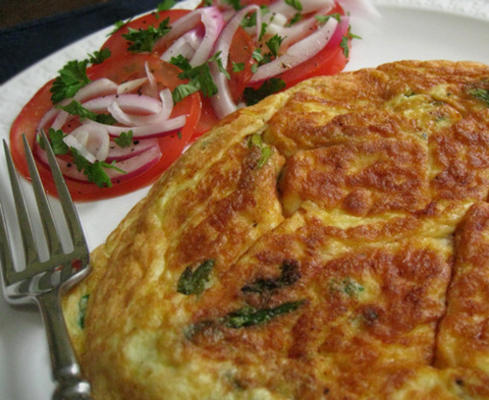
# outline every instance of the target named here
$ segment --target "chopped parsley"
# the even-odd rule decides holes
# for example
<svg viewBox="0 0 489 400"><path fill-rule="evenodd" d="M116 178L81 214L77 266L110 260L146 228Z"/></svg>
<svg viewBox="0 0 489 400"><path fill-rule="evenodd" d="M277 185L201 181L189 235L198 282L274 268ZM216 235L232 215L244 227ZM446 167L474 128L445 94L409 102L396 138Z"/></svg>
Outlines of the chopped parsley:
<svg viewBox="0 0 489 400"><path fill-rule="evenodd" d="M244 100L247 105L252 105L257 103L269 95L280 91L285 88L286 84L282 79L278 78L271 78L265 81L264 81L262 85L257 89L249 87L245 88L243 95L244 96Z"/></svg>
<svg viewBox="0 0 489 400"><path fill-rule="evenodd" d="M116 120L109 114L97 114L85 108L77 101L73 100L72 102L65 106L60 106L59 108L69 113L69 114L78 116L84 119L89 119L100 123L112 125L116 123Z"/></svg>
<svg viewBox="0 0 489 400"><path fill-rule="evenodd" d="M52 128L49 128L47 135L46 135L50 143L52 149L55 155L63 155L69 153L69 148L63 140L66 135L64 134L62 130L56 130ZM42 149L46 149L43 136L37 134L36 139Z"/></svg>
<svg viewBox="0 0 489 400"><path fill-rule="evenodd" d="M77 169L82 172L87 176L88 181L94 183L99 187L111 187L112 183L110 178L104 169L113 169L121 173L126 173L115 165L115 160L111 164L101 161L96 161L93 163L90 162L85 158L72 146L70 149L75 164Z"/></svg>
<svg viewBox="0 0 489 400"><path fill-rule="evenodd" d="M249 138L248 142L248 146L249 148L253 147L257 147L261 151L261 155L259 161L258 159L257 167L259 168L263 167L268 160L271 155L272 151L270 147L265 144L264 143L260 134L254 134Z"/></svg>
<svg viewBox="0 0 489 400"><path fill-rule="evenodd" d="M481 88L473 88L467 91L472 96L479 100L483 101L488 107L489 105L489 90Z"/></svg>
<svg viewBox="0 0 489 400"><path fill-rule="evenodd" d="M273 35L270 39L266 41L266 44L269 49L272 56L275 57L278 55L279 50L280 46L284 39L284 38L280 36L277 34Z"/></svg>
<svg viewBox="0 0 489 400"><path fill-rule="evenodd" d="M198 295L202 293L205 289L205 286L209 280L209 276L214 266L215 262L211 259L207 259L200 264L194 271L191 266L188 266L183 272L180 277L177 284L177 292L187 295L195 294Z"/></svg>
<svg viewBox="0 0 489 400"><path fill-rule="evenodd" d="M89 298L89 294L86 294L82 296L81 297L78 304L79 315L78 318L78 324L81 329L84 329L85 325L85 320L88 302Z"/></svg>
<svg viewBox="0 0 489 400"><path fill-rule="evenodd" d="M302 16L303 17L301 13L296 13L290 20L287 25L288 26L290 27L291 26L302 20Z"/></svg>
<svg viewBox="0 0 489 400"><path fill-rule="evenodd" d="M134 29L130 27L128 28L128 32L122 35L129 43L128 50L135 53L146 52L151 52L156 41L168 33L172 29L169 25L169 18L166 18L161 22L157 28L150 26L146 29Z"/></svg>
<svg viewBox="0 0 489 400"><path fill-rule="evenodd" d="M232 64L232 71L235 72L240 72L244 70L245 66L245 64L241 62L239 63L237 63L233 61Z"/></svg>
<svg viewBox="0 0 489 400"><path fill-rule="evenodd" d="M55 79L50 90L51 94L51 100L53 104L58 103L66 98L72 98L79 90L90 82L86 72L88 65L93 64L99 64L108 58L111 54L110 50L105 48L99 51L96 51L92 54L88 54L88 58L80 61L76 60L72 60L68 62L58 71L58 75Z"/></svg>
<svg viewBox="0 0 489 400"><path fill-rule="evenodd" d="M298 270L298 266L296 262L292 261L284 261L281 266L281 274L276 278L261 278L256 280L250 284L246 285L242 287L241 291L246 292L263 293L271 291L292 285L300 279L300 274Z"/></svg>
<svg viewBox="0 0 489 400"><path fill-rule="evenodd" d="M132 18L129 18L129 19L125 21L121 20L116 21L114 24L114 29L106 36L111 36L115 33L119 31L119 30L130 22Z"/></svg>
<svg viewBox="0 0 489 400"><path fill-rule="evenodd" d="M176 1L174 0L163 0L157 5L156 9L158 12L161 11L165 11L171 9L176 3Z"/></svg>
<svg viewBox="0 0 489 400"><path fill-rule="evenodd" d="M240 1L241 0L225 0L222 2L229 4L233 9L237 11L242 9L243 7Z"/></svg>
<svg viewBox="0 0 489 400"><path fill-rule="evenodd" d="M361 39L361 37L352 33L351 32L351 26L348 26L348 30L346 35L341 39L340 46L343 50L343 52L346 58L350 57L349 56L349 46L348 44L350 39Z"/></svg>
<svg viewBox="0 0 489 400"><path fill-rule="evenodd" d="M299 12L303 10L303 7L300 1L298 0L285 0L285 3L290 6L294 8L295 10L299 11Z"/></svg>
<svg viewBox="0 0 489 400"><path fill-rule="evenodd" d="M90 64L99 64L106 60L106 59L110 57L111 53L110 49L106 48L103 48L103 49L99 51L94 51L91 55L90 53L88 54L89 58L88 59Z"/></svg>
<svg viewBox="0 0 489 400"><path fill-rule="evenodd" d="M72 60L65 64L62 69L59 70L59 75L54 81L50 90L51 94L51 99L54 105L55 104L63 100L63 99L73 97L78 91L80 89L90 82L86 72L87 65L89 64L89 60L81 60L83 61Z"/></svg>
<svg viewBox="0 0 489 400"><path fill-rule="evenodd" d="M340 22L341 16L341 14L337 13L332 13L334 14L324 15L316 15L315 18L320 24L324 24L331 18L333 18Z"/></svg>
<svg viewBox="0 0 489 400"><path fill-rule="evenodd" d="M119 147L123 148L131 146L133 143L133 132L134 131L130 130L126 132L122 132L119 136L114 138L113 140Z"/></svg>
<svg viewBox="0 0 489 400"><path fill-rule="evenodd" d="M301 300L299 301L285 302L276 307L270 308L257 309L251 306L247 305L239 309L228 314L224 318L224 325L231 328L237 329L270 322L274 317L292 312L296 310L304 304L305 300Z"/></svg>
<svg viewBox="0 0 489 400"><path fill-rule="evenodd" d="M180 85L175 88L172 93L173 99L175 103L180 101L184 98L200 90L205 97L210 97L216 94L218 90L210 71L210 63L215 61L220 72L225 74L228 79L230 74L224 69L220 55L220 51L210 58L204 63L196 67L192 67L189 62L184 56L180 55L171 58L170 62L180 68L183 71L179 74L179 78L189 80L188 82Z"/></svg>

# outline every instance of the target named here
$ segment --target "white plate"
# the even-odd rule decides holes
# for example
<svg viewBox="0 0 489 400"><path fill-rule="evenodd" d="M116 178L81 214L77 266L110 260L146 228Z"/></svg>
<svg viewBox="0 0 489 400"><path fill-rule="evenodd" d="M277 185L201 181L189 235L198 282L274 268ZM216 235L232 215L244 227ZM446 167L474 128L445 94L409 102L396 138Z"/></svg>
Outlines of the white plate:
<svg viewBox="0 0 489 400"><path fill-rule="evenodd" d="M405 59L434 59L467 60L489 63L489 50L486 45L489 39L489 2L482 0L376 0L382 18L369 25L358 25L358 21L352 21L353 32L361 34L363 39L353 41L352 57L347 69L351 70L364 67L374 67L381 63ZM50 375L49 358L43 329L38 312L31 309L13 310L0 298L0 399L5 400L48 400L54 388ZM0 137L7 137L10 125L21 108L44 82L53 77L66 61L76 58L83 58L88 52L92 52L102 44L111 28L107 28L71 45L38 63L2 85L0 92ZM144 189L115 199L79 204L77 205L91 250L101 243L133 205L149 190ZM3 151L0 151L0 197L5 198L8 186Z"/></svg>

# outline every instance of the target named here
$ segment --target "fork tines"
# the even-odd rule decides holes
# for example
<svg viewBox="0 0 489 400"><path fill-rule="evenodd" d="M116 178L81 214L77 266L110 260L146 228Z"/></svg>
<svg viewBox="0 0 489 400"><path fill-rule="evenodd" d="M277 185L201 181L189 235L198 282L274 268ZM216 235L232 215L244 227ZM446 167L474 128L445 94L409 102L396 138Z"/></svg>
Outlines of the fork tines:
<svg viewBox="0 0 489 400"><path fill-rule="evenodd" d="M6 141L3 140L9 176L17 214L17 218L24 249L26 269L16 270L6 225L5 206L0 207L0 258L5 286L7 290L7 299L15 302L15 298L9 298L9 292L16 297L9 288L13 285L18 287L13 291L21 297L36 295L38 291L50 290L62 284L82 270L88 265L88 249L77 213L53 152L45 135L41 131L41 143L48 156L49 165L73 244L73 250L67 254L63 250L62 243L56 229L54 218L31 150L25 135L23 139L26 159L36 202L43 228L49 253L49 259L45 261L40 261L39 252L36 248L36 239L34 235L26 201L21 189L15 168ZM34 276L39 282L42 277L43 285L33 281ZM17 286L23 282L22 289Z"/></svg>

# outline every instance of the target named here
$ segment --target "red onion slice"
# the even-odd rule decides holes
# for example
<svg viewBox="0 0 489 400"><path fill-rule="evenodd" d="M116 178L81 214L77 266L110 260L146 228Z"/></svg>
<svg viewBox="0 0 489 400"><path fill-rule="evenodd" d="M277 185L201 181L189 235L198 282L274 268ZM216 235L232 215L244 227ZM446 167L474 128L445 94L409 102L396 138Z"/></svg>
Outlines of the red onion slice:
<svg viewBox="0 0 489 400"><path fill-rule="evenodd" d="M110 138L107 130L92 123L87 123L80 126L74 130L63 139L66 144L74 147L86 158L91 162L95 160L104 161L107 157L109 152Z"/></svg>
<svg viewBox="0 0 489 400"><path fill-rule="evenodd" d="M169 43L179 38L189 31L196 28L201 21L204 26L205 30L204 36L199 46L196 50L190 61L191 66L197 66L202 64L210 57L217 39L224 25L224 20L222 15L217 7L212 6L197 9L187 14L173 23L171 31L160 40L159 44Z"/></svg>
<svg viewBox="0 0 489 400"><path fill-rule="evenodd" d="M117 87L117 94L125 94L134 91L139 88L148 81L148 80L147 76L143 78L139 78L125 82L121 84Z"/></svg>
<svg viewBox="0 0 489 400"><path fill-rule="evenodd" d="M257 25L261 27L261 23L259 23L260 8L255 5L250 5L237 12L231 20L227 24L223 30L216 44L215 52L220 52L223 68L227 68L230 47L233 37L237 30L239 28L244 17L251 12L257 11ZM212 96L211 103L218 118L222 118L229 114L237 109L237 107L232 98L229 88L226 76L220 71L215 63L210 64L211 73L218 90L216 95Z"/></svg>
<svg viewBox="0 0 489 400"><path fill-rule="evenodd" d="M270 14L269 12L265 18L270 22L270 19L276 14L282 14L288 19L292 18L297 12L298 10L283 1L279 0L273 3L269 6ZM327 8L329 10L334 7L334 0L301 0L302 9L301 13L305 14Z"/></svg>
<svg viewBox="0 0 489 400"><path fill-rule="evenodd" d="M174 57L181 55L188 59L192 58L196 50L202 42L202 37L198 34L197 29L192 29L179 38L161 55L160 59L169 62Z"/></svg>
<svg viewBox="0 0 489 400"><path fill-rule="evenodd" d="M128 159L138 155L148 150L152 147L159 146L158 139L154 138L155 139L149 139L137 140L135 144L134 141L130 146L126 147L121 147L111 141L109 152L105 162L111 163L113 161L120 161Z"/></svg>
<svg viewBox="0 0 489 400"><path fill-rule="evenodd" d="M149 169L158 162L162 155L159 146L152 146L145 151L133 157L115 163L116 167L126 172L125 173L121 173L114 169L108 168L105 171L112 181L123 181L137 176ZM68 178L83 182L88 182L87 176L82 171L78 171L77 167L73 163L62 158L58 157L57 160L63 175ZM48 166L47 154L36 142L34 150L36 158L45 165Z"/></svg>
<svg viewBox="0 0 489 400"><path fill-rule="evenodd" d="M105 78L101 78L96 80L89 83L78 91L73 98L75 101L82 102L88 99L114 93L116 93L118 85L114 82L109 79Z"/></svg>
<svg viewBox="0 0 489 400"><path fill-rule="evenodd" d="M171 92L169 89L165 89L160 92L161 103L160 110L158 113L150 115L131 115L125 112L120 106L117 98L109 105L108 110L117 122L130 126L137 126L154 124L162 122L170 117L173 107L173 101Z"/></svg>
<svg viewBox="0 0 489 400"><path fill-rule="evenodd" d="M120 95L112 95L96 98L83 103L83 106L89 110L95 112L105 112L112 103L117 100L120 107L125 111L155 114L161 112L161 102L150 96L135 94L122 94Z"/></svg>
<svg viewBox="0 0 489 400"><path fill-rule="evenodd" d="M313 57L328 44L339 24L334 18L330 18L326 23L310 35L289 47L284 55L278 57L269 63L260 66L250 80L251 83L256 83L277 75L288 69L292 68Z"/></svg>
<svg viewBox="0 0 489 400"><path fill-rule="evenodd" d="M122 133L131 130L133 133L133 137L141 139L168 135L181 128L185 125L186 119L186 115L181 115L174 118L168 119L156 124L141 126L133 126L123 127L104 124L94 122L92 123L104 127L108 131L111 136L118 136Z"/></svg>

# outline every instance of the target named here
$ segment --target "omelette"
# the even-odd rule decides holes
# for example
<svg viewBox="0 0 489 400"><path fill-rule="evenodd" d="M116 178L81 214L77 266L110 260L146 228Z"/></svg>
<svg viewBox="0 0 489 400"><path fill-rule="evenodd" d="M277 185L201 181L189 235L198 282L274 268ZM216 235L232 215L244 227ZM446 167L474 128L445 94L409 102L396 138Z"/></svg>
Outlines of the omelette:
<svg viewBox="0 0 489 400"><path fill-rule="evenodd" d="M470 62L428 61L402 61L333 76L313 78L228 116L194 144L159 180L91 257L92 274L64 297L65 318L84 374L92 384L94 400L171 400L452 399L489 399L489 87L489 66Z"/></svg>

